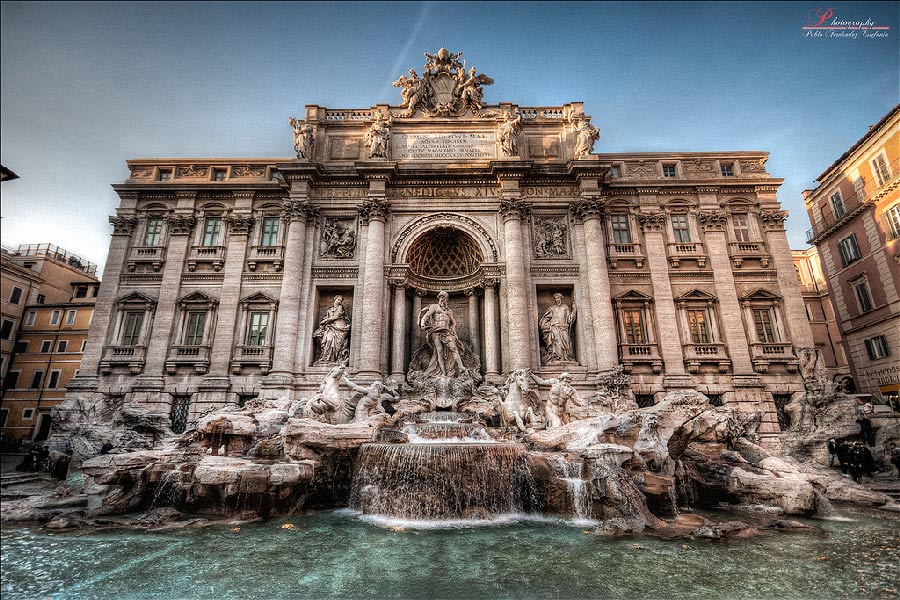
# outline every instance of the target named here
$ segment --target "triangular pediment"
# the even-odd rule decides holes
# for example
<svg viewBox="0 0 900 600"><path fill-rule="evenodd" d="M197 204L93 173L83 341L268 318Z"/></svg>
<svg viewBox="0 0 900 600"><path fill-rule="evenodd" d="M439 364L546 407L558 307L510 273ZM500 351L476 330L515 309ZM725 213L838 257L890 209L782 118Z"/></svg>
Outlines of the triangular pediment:
<svg viewBox="0 0 900 600"><path fill-rule="evenodd" d="M207 295L199 291L195 291L178 300L178 304L182 305L187 304L198 304L211 305L218 304L218 300Z"/></svg>
<svg viewBox="0 0 900 600"><path fill-rule="evenodd" d="M262 292L256 292L240 300L241 304L277 304L278 300L275 298Z"/></svg>
<svg viewBox="0 0 900 600"><path fill-rule="evenodd" d="M158 301L156 299L137 292L132 292L115 300L117 304L151 304L155 305Z"/></svg>
<svg viewBox="0 0 900 600"><path fill-rule="evenodd" d="M674 300L681 301L689 301L693 300L702 301L715 301L716 297L713 295L702 290L694 289L682 295Z"/></svg>
<svg viewBox="0 0 900 600"><path fill-rule="evenodd" d="M763 288L759 288L752 292L745 295L740 298L743 300L779 300L782 298L780 296L770 291Z"/></svg>
<svg viewBox="0 0 900 600"><path fill-rule="evenodd" d="M642 293L636 290L630 290L620 295L615 297L616 300L621 301L638 301L645 302L652 301L653 297Z"/></svg>

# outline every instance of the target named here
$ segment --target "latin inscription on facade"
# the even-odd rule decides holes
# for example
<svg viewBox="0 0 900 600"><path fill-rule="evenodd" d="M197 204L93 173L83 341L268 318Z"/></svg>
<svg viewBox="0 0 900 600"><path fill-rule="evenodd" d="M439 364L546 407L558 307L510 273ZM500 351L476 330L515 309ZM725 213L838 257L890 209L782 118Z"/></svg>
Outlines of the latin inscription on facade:
<svg viewBox="0 0 900 600"><path fill-rule="evenodd" d="M455 159L487 159L496 158L496 134L492 132L462 132L458 133L404 133L394 134L392 138L392 157L397 160L432 160Z"/></svg>

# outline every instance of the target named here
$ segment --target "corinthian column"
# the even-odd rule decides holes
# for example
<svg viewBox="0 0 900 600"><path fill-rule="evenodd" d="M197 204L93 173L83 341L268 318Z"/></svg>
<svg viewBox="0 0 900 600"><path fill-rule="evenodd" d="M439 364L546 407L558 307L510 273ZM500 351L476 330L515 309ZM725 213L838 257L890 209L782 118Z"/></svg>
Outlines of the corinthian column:
<svg viewBox="0 0 900 600"><path fill-rule="evenodd" d="M480 316L478 296L481 291L479 288L473 288L465 291L468 301L468 317L469 341L473 348L475 355L479 357L479 362L483 362L481 358L480 327Z"/></svg>
<svg viewBox="0 0 900 600"><path fill-rule="evenodd" d="M408 321L406 310L406 306L405 283L401 281L392 281L391 284L394 290L393 295L393 320L392 343L392 362L391 375L398 381L402 381L404 374L404 364L406 344Z"/></svg>
<svg viewBox="0 0 900 600"><path fill-rule="evenodd" d="M602 220L605 203L605 199L598 196L583 193L580 201L573 206L576 219L583 221L589 300L591 307L592 327L596 348L597 366L600 371L610 370L618 364L617 336L611 299L610 284L608 274Z"/></svg>
<svg viewBox="0 0 900 600"><path fill-rule="evenodd" d="M359 372L361 376L373 378L381 377L382 335L384 304L384 246L385 224L389 206L382 196L371 196L359 208L361 221L367 227L365 260L364 265L363 301L360 358Z"/></svg>
<svg viewBox="0 0 900 600"><path fill-rule="evenodd" d="M279 386L290 385L294 369L295 347L300 318L299 314L300 292L302 283L307 216L314 210L308 201L309 182L305 180L292 180L291 185L290 199L283 204L282 222L288 224L282 280L275 331L273 364L271 373L266 378L270 384Z"/></svg>
<svg viewBox="0 0 900 600"><path fill-rule="evenodd" d="M508 328L509 366L510 370L529 367L531 333L528 329L531 320L528 316L528 311L522 223L529 213L530 206L518 197L501 200L500 212L504 228L504 242L506 258L507 302Z"/></svg>
<svg viewBox="0 0 900 600"><path fill-rule="evenodd" d="M485 351L485 368L486 376L499 377L498 332L496 290L495 292L496 281L487 279L484 283L484 329Z"/></svg>
<svg viewBox="0 0 900 600"><path fill-rule="evenodd" d="M760 216L768 245L777 274L779 289L783 297L786 320L793 345L798 349L815 347L813 338L800 288L799 280L791 258L790 248L784 230L784 219L788 216L786 211L777 210L773 211L763 211Z"/></svg>

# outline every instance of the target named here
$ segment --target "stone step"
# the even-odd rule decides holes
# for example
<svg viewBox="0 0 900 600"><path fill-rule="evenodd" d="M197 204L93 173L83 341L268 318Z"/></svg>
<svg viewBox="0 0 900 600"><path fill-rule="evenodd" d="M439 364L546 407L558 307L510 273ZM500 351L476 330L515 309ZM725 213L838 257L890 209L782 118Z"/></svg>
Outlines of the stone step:
<svg viewBox="0 0 900 600"><path fill-rule="evenodd" d="M4 487L7 486L38 481L42 478L37 474L17 474L15 475L7 475L0 477L0 487Z"/></svg>

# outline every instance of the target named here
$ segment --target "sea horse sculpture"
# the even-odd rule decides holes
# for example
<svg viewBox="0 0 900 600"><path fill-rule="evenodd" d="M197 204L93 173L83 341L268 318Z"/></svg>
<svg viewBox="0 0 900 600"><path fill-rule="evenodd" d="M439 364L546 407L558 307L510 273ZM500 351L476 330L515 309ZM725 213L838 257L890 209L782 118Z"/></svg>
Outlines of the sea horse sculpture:
<svg viewBox="0 0 900 600"><path fill-rule="evenodd" d="M505 396L500 406L500 414L502 425L506 427L516 426L521 431L526 431L527 422L533 429L539 420L533 409L526 399L526 394L530 389L531 373L530 369L517 369L510 373L504 386Z"/></svg>

